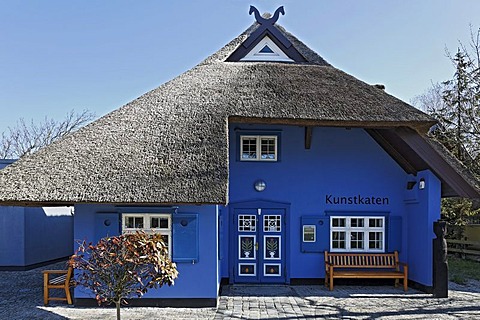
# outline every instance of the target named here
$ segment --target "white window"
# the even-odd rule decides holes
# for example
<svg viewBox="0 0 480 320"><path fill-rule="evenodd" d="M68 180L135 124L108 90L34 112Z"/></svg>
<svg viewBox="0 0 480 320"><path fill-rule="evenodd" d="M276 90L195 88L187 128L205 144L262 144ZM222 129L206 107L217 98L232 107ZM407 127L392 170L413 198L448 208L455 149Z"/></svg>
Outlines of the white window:
<svg viewBox="0 0 480 320"><path fill-rule="evenodd" d="M330 219L330 250L334 252L349 251L380 252L385 252L385 217L358 217L332 216Z"/></svg>
<svg viewBox="0 0 480 320"><path fill-rule="evenodd" d="M133 233L141 230L147 233L156 233L161 234L162 238L164 242L168 247L168 251L171 256L172 237L171 214L145 214L129 213L122 215L122 233Z"/></svg>
<svg viewBox="0 0 480 320"><path fill-rule="evenodd" d="M245 135L240 137L240 155L241 153L240 160L245 161L277 161L278 158L277 153L277 136L261 136Z"/></svg>

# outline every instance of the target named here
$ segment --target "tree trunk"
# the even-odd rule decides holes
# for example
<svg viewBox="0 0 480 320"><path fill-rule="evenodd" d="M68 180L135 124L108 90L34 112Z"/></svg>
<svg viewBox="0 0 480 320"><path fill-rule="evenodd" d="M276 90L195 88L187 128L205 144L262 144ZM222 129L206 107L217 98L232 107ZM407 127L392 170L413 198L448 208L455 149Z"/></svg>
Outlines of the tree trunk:
<svg viewBox="0 0 480 320"><path fill-rule="evenodd" d="M116 307L116 315L117 320L121 320L121 316L120 311L121 304L120 300L118 301L116 301L114 302Z"/></svg>

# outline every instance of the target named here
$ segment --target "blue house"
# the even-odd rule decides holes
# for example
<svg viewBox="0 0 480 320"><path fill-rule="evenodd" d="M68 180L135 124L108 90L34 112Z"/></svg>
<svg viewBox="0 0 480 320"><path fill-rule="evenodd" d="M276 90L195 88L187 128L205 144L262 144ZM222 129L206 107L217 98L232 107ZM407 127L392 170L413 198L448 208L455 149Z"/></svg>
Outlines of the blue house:
<svg viewBox="0 0 480 320"><path fill-rule="evenodd" d="M381 86L367 84L337 69L276 23L284 8L279 8L273 16L261 16L252 8L257 21L239 36L192 69L59 141L13 164L0 172L0 201L7 205L75 205L74 238L94 242L105 236L147 229L163 234L180 274L174 286L151 291L133 304L156 305L216 305L221 283L290 284L321 281L325 276L323 252L390 252L398 249L402 261L409 263L409 283L426 290L432 288L432 256L433 222L440 219L440 198L456 196L478 198L480 189L477 182L458 161L426 134L436 122L431 117L385 92ZM91 294L78 286L75 290L75 302L80 305L93 302Z"/></svg>
<svg viewBox="0 0 480 320"><path fill-rule="evenodd" d="M40 207L2 206L0 209L0 270L28 270L69 256L74 252L73 245L73 217L71 214L71 209L63 207L58 208ZM4 159L0 159L0 170L11 164L16 160Z"/></svg>

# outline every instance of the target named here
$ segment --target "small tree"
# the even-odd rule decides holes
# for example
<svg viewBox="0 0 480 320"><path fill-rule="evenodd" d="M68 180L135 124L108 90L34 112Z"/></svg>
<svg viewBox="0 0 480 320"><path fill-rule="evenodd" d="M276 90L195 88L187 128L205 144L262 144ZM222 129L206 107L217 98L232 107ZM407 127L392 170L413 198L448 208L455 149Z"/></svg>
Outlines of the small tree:
<svg viewBox="0 0 480 320"><path fill-rule="evenodd" d="M88 244L84 241L80 243L78 250L71 260L72 266L81 272L75 276L76 283L92 290L99 305L103 303L109 304L114 303L116 307L117 319L120 320L120 308L122 304L127 304L126 299L134 297L142 297L148 289L161 287L165 284L173 285L178 273L175 263L171 262L168 255L168 248L164 243L160 234L147 234L143 232L103 238L96 245Z"/></svg>

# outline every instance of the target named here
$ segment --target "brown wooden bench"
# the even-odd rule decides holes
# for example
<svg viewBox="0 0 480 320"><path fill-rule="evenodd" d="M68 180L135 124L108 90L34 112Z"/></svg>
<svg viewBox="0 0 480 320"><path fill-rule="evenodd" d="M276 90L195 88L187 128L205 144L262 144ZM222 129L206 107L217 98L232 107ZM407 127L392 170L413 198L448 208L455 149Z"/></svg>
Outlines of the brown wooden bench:
<svg viewBox="0 0 480 320"><path fill-rule="evenodd" d="M52 300L63 301L67 301L68 304L72 304L72 300L70 292L70 288L73 284L72 277L73 269L70 265L67 270L43 270L44 286L43 284L44 292L44 306L48 305L48 302ZM53 297L49 296L49 289L65 289L65 298L61 297ZM60 275L61 276L50 278L50 275Z"/></svg>
<svg viewBox="0 0 480 320"><path fill-rule="evenodd" d="M404 291L408 291L408 265L399 261L397 251L390 253L331 253L325 250L325 267L326 271L325 280L325 285L331 290L333 290L333 278L371 278L382 279L387 278L395 279L395 286L399 286L399 280L403 278L403 285Z"/></svg>

